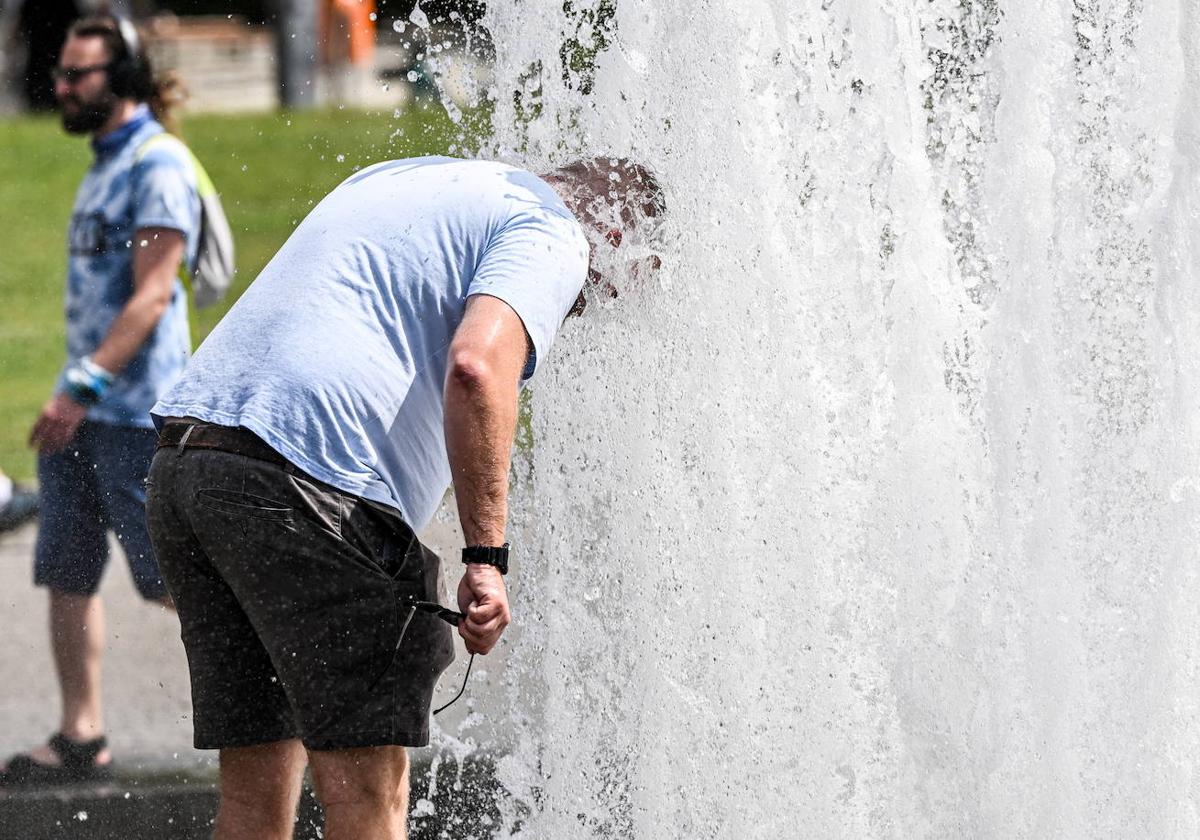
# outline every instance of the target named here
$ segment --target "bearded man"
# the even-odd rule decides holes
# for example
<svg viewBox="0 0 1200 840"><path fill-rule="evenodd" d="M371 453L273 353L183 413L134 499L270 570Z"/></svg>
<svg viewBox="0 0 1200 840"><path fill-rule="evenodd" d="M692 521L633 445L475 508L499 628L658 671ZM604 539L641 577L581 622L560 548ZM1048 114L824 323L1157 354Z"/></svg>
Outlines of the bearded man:
<svg viewBox="0 0 1200 840"><path fill-rule="evenodd" d="M145 144L165 130L153 111L168 99L162 80L156 80L131 23L118 17L98 16L80 20L70 30L53 75L64 128L71 134L91 136L94 160L78 190L70 222L65 303L68 360L31 433L30 442L38 451L41 515L35 554L34 583L49 590L51 642L62 700L60 728L45 745L11 758L0 776L0 786L41 786L107 778L113 770L101 710L100 671L104 639L102 603L96 592L108 557L108 531L116 533L140 594L150 602L171 606L145 526L145 481L157 439L148 410L184 369L190 350L185 291L178 277L181 263L195 261L201 216L195 171L180 143Z"/></svg>

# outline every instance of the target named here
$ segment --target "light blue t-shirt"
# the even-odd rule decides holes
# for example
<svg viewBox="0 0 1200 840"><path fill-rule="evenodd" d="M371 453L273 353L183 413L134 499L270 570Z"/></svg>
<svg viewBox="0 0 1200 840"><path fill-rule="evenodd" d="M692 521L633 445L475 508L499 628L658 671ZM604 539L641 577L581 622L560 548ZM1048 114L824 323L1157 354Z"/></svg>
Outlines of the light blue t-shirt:
<svg viewBox="0 0 1200 840"><path fill-rule="evenodd" d="M68 364L94 352L133 293L134 234L147 227L169 228L183 232L189 264L196 258L201 210L194 169L185 152L173 144L150 147L143 156L136 155L143 143L164 130L143 104L129 122L93 144L95 159L78 189L68 232L68 272L65 298ZM182 372L190 352L186 294L180 281L175 279L172 301L148 340L119 375L100 403L88 409L89 420L128 426L151 427L150 408Z"/></svg>
<svg viewBox="0 0 1200 840"><path fill-rule="evenodd" d="M428 523L450 481L443 426L443 387L449 346L470 295L485 294L507 301L523 322L534 348L524 378L541 363L585 281L589 247L578 223L547 184L531 174L500 163L429 157L380 163L349 178L317 205L197 351L183 376L153 409L154 417L191 416L222 425L247 427L301 469L343 491L395 507L417 529Z"/></svg>

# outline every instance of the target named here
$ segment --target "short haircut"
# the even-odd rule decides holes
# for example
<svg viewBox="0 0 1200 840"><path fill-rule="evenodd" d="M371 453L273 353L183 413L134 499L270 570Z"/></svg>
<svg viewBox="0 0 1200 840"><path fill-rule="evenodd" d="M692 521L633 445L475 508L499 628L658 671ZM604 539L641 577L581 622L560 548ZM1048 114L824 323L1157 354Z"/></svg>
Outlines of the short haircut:
<svg viewBox="0 0 1200 840"><path fill-rule="evenodd" d="M576 211L599 223L620 221L625 226L636 225L647 218L657 218L665 212L666 204L663 191L657 179L648 167L625 158L605 156L573 161L548 173L551 178L567 185L567 191L574 200Z"/></svg>

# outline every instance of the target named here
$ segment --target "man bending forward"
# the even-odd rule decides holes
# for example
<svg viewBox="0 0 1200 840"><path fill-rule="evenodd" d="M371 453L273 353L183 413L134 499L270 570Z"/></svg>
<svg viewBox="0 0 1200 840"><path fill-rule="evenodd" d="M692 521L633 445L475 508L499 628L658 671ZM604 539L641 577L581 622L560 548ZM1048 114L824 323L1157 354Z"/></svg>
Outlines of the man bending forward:
<svg viewBox="0 0 1200 840"><path fill-rule="evenodd" d="M458 631L473 654L491 651L510 619L505 585L507 481L520 385L541 365L564 318L577 309L589 270L589 238L616 246L638 220L659 212L660 196L650 174L636 165L604 159L565 167L543 178L497 163L424 157L378 164L347 179L313 210L195 355L182 378L153 409L161 437L150 475L148 514L154 547L179 615L191 673L196 747L220 749L221 797L217 840L290 838L303 765L309 762L331 840L403 837L407 805L407 746L426 745L433 683L453 658L451 630L434 616L418 612L404 630L407 603L440 600L441 562L413 536L431 517L452 479L466 544L457 604L465 614Z"/></svg>

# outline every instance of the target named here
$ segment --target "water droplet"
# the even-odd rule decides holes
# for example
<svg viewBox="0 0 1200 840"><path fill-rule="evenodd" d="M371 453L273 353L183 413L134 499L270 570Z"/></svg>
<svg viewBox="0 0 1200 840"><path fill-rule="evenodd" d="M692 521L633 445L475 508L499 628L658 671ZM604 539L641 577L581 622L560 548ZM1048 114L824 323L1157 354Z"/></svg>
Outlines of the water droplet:
<svg viewBox="0 0 1200 840"><path fill-rule="evenodd" d="M414 70L410 70L407 74L407 78L409 82L414 83L418 81L420 77L420 73Z"/></svg>
<svg viewBox="0 0 1200 840"><path fill-rule="evenodd" d="M336 157L337 163L341 163L345 161L345 155L343 154L338 154Z"/></svg>
<svg viewBox="0 0 1200 840"><path fill-rule="evenodd" d="M425 29L429 28L430 24L429 18L421 8L418 1L409 17L410 21L420 27Z"/></svg>

